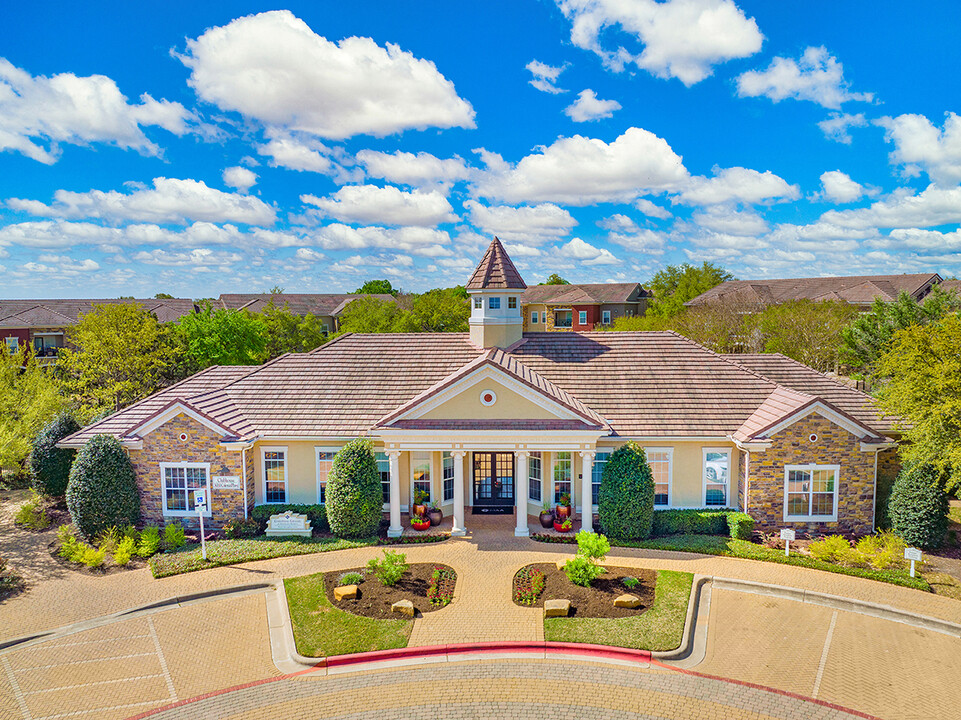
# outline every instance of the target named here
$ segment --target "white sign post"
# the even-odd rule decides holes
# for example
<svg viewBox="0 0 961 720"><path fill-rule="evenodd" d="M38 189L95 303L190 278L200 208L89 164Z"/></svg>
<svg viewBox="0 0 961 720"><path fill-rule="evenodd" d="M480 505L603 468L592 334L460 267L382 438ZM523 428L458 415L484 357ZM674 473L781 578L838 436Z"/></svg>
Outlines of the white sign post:
<svg viewBox="0 0 961 720"><path fill-rule="evenodd" d="M790 556L790 542L796 539L796 535L795 530L791 529L782 529L780 532L780 539L785 540L785 556Z"/></svg>
<svg viewBox="0 0 961 720"><path fill-rule="evenodd" d="M195 490L194 497L195 507L198 513L202 548L202 557L206 562L207 558L203 517L207 509L207 505L205 492L201 490Z"/></svg>
<svg viewBox="0 0 961 720"><path fill-rule="evenodd" d="M910 577L915 577L915 561L922 561L922 552L919 548L906 547L904 553L904 558L910 560Z"/></svg>

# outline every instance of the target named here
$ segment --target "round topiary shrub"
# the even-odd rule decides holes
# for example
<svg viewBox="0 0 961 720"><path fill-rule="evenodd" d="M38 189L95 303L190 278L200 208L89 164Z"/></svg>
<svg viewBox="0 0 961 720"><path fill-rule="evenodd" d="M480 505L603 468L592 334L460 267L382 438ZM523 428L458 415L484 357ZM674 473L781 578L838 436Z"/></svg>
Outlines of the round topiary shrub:
<svg viewBox="0 0 961 720"><path fill-rule="evenodd" d="M628 442L615 451L604 466L598 500L600 524L607 536L618 539L647 539L651 533L653 516L654 484L651 470L647 462L644 450L636 442Z"/></svg>
<svg viewBox="0 0 961 720"><path fill-rule="evenodd" d="M56 443L71 434L80 430L80 426L70 413L60 413L47 423L35 437L32 446L29 462L33 477L33 487L39 493L52 496L61 496L65 494L72 462L76 453L76 450L56 448Z"/></svg>
<svg viewBox="0 0 961 720"><path fill-rule="evenodd" d="M909 545L924 548L934 548L942 545L948 522L949 500L944 488L943 478L937 469L928 463L904 468L895 480L888 503L888 514L892 532L901 538Z"/></svg>
<svg viewBox="0 0 961 720"><path fill-rule="evenodd" d="M140 518L140 499L136 483L135 471L126 453L116 438L105 435L96 435L78 452L72 466L66 491L67 506L74 524L82 535L89 540L105 529L136 524Z"/></svg>
<svg viewBox="0 0 961 720"><path fill-rule="evenodd" d="M346 444L335 456L327 480L325 500L328 523L333 534L345 538L369 537L377 533L382 517L383 502L380 477L378 472L372 444L369 440L357 439Z"/></svg>

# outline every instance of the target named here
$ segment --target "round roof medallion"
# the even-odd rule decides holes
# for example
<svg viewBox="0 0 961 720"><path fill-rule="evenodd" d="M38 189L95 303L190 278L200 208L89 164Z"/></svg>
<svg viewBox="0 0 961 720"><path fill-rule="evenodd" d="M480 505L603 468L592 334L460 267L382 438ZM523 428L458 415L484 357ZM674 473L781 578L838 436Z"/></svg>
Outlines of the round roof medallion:
<svg viewBox="0 0 961 720"><path fill-rule="evenodd" d="M180 433L179 438L181 442L186 442L189 436L185 433Z"/></svg>
<svg viewBox="0 0 961 720"><path fill-rule="evenodd" d="M483 390L480 395L480 400L483 406L491 406L495 403L497 398L495 393L491 390Z"/></svg>
<svg viewBox="0 0 961 720"><path fill-rule="evenodd" d="M809 435L809 441L813 443L818 441L818 435L813 433Z"/></svg>

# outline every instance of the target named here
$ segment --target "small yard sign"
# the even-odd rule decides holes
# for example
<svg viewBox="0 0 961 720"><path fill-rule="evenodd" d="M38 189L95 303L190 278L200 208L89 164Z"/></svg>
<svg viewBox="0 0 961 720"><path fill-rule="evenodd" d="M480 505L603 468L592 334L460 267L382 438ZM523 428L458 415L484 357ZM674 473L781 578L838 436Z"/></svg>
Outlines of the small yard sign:
<svg viewBox="0 0 961 720"><path fill-rule="evenodd" d="M195 507L198 513L202 548L202 558L207 561L207 556L203 518L207 508L207 501L205 491L201 490L195 490L194 496Z"/></svg>
<svg viewBox="0 0 961 720"><path fill-rule="evenodd" d="M796 539L796 534L794 529L782 529L780 532L780 539L785 540L785 556L789 556L790 552L790 542Z"/></svg>
<svg viewBox="0 0 961 720"><path fill-rule="evenodd" d="M922 561L922 552L919 548L907 547L904 552L904 558L910 560L910 576L915 578L915 561Z"/></svg>

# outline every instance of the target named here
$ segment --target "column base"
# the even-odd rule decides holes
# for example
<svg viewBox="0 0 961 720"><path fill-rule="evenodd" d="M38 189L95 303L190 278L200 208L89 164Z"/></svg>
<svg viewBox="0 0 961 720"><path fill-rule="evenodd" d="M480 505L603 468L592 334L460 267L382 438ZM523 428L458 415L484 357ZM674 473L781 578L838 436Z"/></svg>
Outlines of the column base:
<svg viewBox="0 0 961 720"><path fill-rule="evenodd" d="M522 528L515 528L514 533L515 537L530 537L530 531L528 527Z"/></svg>
<svg viewBox="0 0 961 720"><path fill-rule="evenodd" d="M389 528L387 531L387 538L400 538L403 534L403 528Z"/></svg>
<svg viewBox="0 0 961 720"><path fill-rule="evenodd" d="M450 535L453 537L461 537L466 536L466 529L460 528L455 528L457 529L452 529Z"/></svg>

